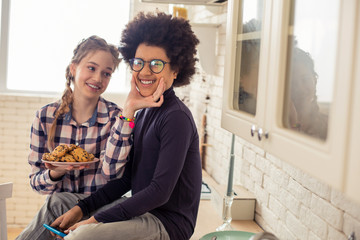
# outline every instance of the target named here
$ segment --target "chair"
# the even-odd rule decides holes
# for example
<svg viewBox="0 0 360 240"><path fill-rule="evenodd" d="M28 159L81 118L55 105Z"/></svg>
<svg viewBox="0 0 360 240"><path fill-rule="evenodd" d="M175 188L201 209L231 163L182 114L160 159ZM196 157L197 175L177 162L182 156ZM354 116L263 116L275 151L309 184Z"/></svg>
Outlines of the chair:
<svg viewBox="0 0 360 240"><path fill-rule="evenodd" d="M12 195L13 182L8 182L8 183L4 183L0 184L0 240L7 240L7 226L6 207L6 198L10 198Z"/></svg>

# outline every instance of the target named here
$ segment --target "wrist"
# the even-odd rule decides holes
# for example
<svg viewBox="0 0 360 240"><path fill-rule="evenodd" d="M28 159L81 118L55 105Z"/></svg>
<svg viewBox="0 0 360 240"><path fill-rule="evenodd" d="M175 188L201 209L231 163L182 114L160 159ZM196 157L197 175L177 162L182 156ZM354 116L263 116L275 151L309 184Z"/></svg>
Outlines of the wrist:
<svg viewBox="0 0 360 240"><path fill-rule="evenodd" d="M131 102L133 101L126 101L123 107L122 111L122 115L126 117L131 119L132 118L136 115L135 114L136 108L135 108L133 103Z"/></svg>
<svg viewBox="0 0 360 240"><path fill-rule="evenodd" d="M126 118L130 119L134 119L135 113L131 111L124 111L126 110L122 111L122 113L120 113L120 115Z"/></svg>
<svg viewBox="0 0 360 240"><path fill-rule="evenodd" d="M81 215L82 218L83 216L83 212L81 208L77 205L75 205L72 209L73 212L77 214L75 215Z"/></svg>
<svg viewBox="0 0 360 240"><path fill-rule="evenodd" d="M66 173L60 173L56 171L52 170L49 170L49 176L52 181L60 181L65 174Z"/></svg>
<svg viewBox="0 0 360 240"><path fill-rule="evenodd" d="M122 113L121 115L120 113L119 118L126 122L130 122L129 123L130 128L134 128L135 124L135 118L131 118L125 117Z"/></svg>
<svg viewBox="0 0 360 240"><path fill-rule="evenodd" d="M89 223L99 223L95 218L93 215L90 219L89 217Z"/></svg>

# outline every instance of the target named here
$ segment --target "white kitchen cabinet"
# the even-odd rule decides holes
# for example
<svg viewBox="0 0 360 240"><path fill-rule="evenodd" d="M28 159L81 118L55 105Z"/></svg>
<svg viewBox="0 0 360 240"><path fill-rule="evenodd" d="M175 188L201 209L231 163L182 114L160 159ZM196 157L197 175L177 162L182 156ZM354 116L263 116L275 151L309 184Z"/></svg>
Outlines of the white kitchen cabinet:
<svg viewBox="0 0 360 240"><path fill-rule="evenodd" d="M357 52L354 67L354 84L352 88L351 106L351 110L350 127L348 155L348 160L347 165L346 172L345 193L352 199L360 203L359 182L360 184L360 146L359 142L360 130L360 49L358 44L356 52ZM357 36L358 42L360 38L360 25L358 24L356 30ZM357 22L360 22L360 17L357 15Z"/></svg>
<svg viewBox="0 0 360 240"><path fill-rule="evenodd" d="M252 143L261 147L270 153L305 171L336 188L349 194L360 203L360 189L355 185L360 179L360 148L356 142L356 136L360 136L360 100L355 91L360 92L359 72L354 73L355 69L359 69L359 51L356 39L359 39L359 5L356 0L304 0L300 1L278 0L229 0L228 6L227 44L225 66L225 75L222 117L222 127ZM257 64L250 66L255 56L258 56ZM252 55L245 52L253 51Z"/></svg>
<svg viewBox="0 0 360 240"><path fill-rule="evenodd" d="M222 127L238 135L251 142L262 145L263 141L257 141L254 136L255 132L251 135L252 126L264 126L265 122L264 110L266 106L266 89L267 81L264 81L267 70L267 58L269 49L267 48L266 43L270 42L269 29L271 28L270 23L270 15L269 10L271 6L264 7L264 4L271 3L268 1L254 1L248 0L243 2L249 4L242 9L242 1L229 1L228 3L226 53L225 64L225 74L222 115ZM240 80L242 42L249 43L250 47L249 51L251 52L251 41L259 42L254 47L256 51L252 59L260 62L251 69L245 71L250 72L253 77L247 81L251 88L250 99L249 103L244 104L240 104L243 98L240 94ZM246 16L246 20L254 19L263 23L260 29L255 26L243 33L242 28L242 24L243 12L247 12L248 9L250 14ZM255 10L250 13L250 8ZM248 61L244 55L245 60L244 63Z"/></svg>

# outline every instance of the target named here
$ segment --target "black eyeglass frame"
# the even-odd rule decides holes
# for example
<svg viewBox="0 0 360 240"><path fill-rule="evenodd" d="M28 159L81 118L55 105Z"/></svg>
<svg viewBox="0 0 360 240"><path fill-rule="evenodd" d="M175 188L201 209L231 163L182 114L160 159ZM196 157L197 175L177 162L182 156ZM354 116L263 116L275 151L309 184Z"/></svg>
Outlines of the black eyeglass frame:
<svg viewBox="0 0 360 240"><path fill-rule="evenodd" d="M156 74L161 73L164 69L166 64L170 64L170 62L167 62L160 59L153 59L149 61L146 61L141 58L133 58L129 60L129 64L131 69L136 72L139 72L144 68L145 64L145 63L149 63L149 67L150 71ZM154 66L150 64L152 63L151 62L155 61L159 61L163 63L163 67L160 71L156 72L150 67L152 66ZM142 67L138 70L134 70L133 68L133 64L135 60L139 60L143 62Z"/></svg>

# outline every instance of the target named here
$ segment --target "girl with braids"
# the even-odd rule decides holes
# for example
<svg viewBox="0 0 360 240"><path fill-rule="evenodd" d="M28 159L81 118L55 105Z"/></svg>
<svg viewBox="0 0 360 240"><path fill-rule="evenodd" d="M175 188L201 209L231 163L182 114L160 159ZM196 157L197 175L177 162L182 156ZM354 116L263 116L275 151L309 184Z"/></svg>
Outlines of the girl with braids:
<svg viewBox="0 0 360 240"><path fill-rule="evenodd" d="M97 239L124 239L181 240L190 239L194 231L200 199L202 176L197 129L190 111L180 99L176 96L173 88L187 85L195 72L196 54L196 46L199 42L194 34L188 21L181 18L173 17L164 13L148 14L140 13L128 24L123 32L119 50L132 70L133 82L142 96L151 97L158 87L161 78L163 78L165 87L164 102L159 108L148 108L140 110L136 115L136 125L134 129L134 144L129 157L129 161L126 165L124 175L120 178L110 181L103 187L88 197L79 201L76 205L71 207L67 202L76 200L67 193L50 196L53 202L60 202L55 198L62 198L62 211L54 211L55 205L50 203L47 211L49 215L54 216L54 220L48 223L53 227L63 230L68 234L64 239L68 240ZM131 189L133 195L128 198L121 197ZM37 235L37 239L49 239L45 234Z"/></svg>
<svg viewBox="0 0 360 240"><path fill-rule="evenodd" d="M120 177L123 172L126 159L131 147L129 139L131 129L128 123L123 126L123 122L118 116L123 112L117 105L102 98L101 94L106 90L112 74L120 63L119 53L116 47L109 44L104 40L96 36L92 36L79 43L75 49L71 62L66 69L66 88L61 100L47 105L37 111L31 130L31 152L28 160L31 166L30 183L33 189L42 194L50 194L54 192L72 192L89 194L95 191L109 180ZM51 152L58 144L76 144L95 156L99 161L84 168L76 169L72 166L55 166L41 161L42 155L47 152ZM112 145L109 136L118 130L123 141L116 146ZM132 118L134 113L125 113L125 110L134 111L133 106L124 110L123 115Z"/></svg>
<svg viewBox="0 0 360 240"><path fill-rule="evenodd" d="M80 42L74 51L74 55L66 71L66 89L61 100L47 105L37 111L31 130L31 152L29 158L29 162L32 168L30 176L30 181L32 188L42 194L49 194L54 195L66 192L78 199L84 198L104 185L110 180L118 178L122 176L127 157L132 144L130 138L133 122L127 120L133 119L136 110L146 107L159 107L163 102L164 85L162 80L154 93L145 98L137 91L133 79L130 92L126 100L124 109L120 109L117 105L102 98L101 94L106 90L112 74L120 62L119 53L116 47L109 44L104 40L96 36L92 36ZM90 164L86 168L62 167L56 167L50 164L44 164L41 160L43 154L49 152L60 144L75 144L80 146L88 152L93 154L99 161ZM46 207L50 202L61 209L61 203L48 199L30 224L24 230L17 239L40 239L36 235L46 230L41 225L55 219L52 215L46 214ZM75 204L76 200L70 204Z"/></svg>

